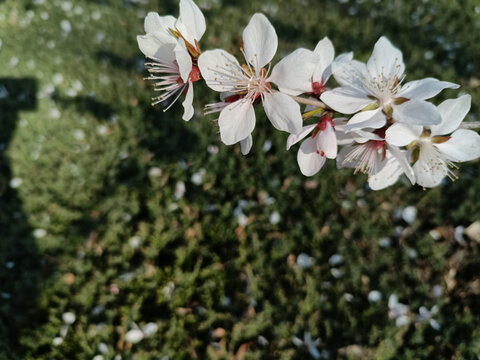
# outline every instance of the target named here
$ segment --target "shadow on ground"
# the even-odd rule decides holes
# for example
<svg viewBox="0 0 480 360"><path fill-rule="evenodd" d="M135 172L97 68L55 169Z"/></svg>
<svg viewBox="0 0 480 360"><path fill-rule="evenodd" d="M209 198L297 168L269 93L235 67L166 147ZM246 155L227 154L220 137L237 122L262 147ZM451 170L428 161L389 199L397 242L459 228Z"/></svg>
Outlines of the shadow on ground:
<svg viewBox="0 0 480 360"><path fill-rule="evenodd" d="M36 94L37 82L33 79L22 79L0 78L0 144L1 148L0 157L0 358L4 359L16 355L21 356L18 340L23 332L29 329L30 325L36 321L35 302L39 289L43 271L42 258L38 253L36 245L19 197L15 188L15 180L12 181L12 175L9 160L6 153L19 119L19 111L33 111L36 107Z"/></svg>

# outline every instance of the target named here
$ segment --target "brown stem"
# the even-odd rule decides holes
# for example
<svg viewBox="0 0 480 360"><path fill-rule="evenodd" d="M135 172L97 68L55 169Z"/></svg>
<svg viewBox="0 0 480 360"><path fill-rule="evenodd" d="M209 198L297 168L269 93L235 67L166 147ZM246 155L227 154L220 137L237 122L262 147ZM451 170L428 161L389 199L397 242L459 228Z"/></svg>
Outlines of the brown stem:
<svg viewBox="0 0 480 360"><path fill-rule="evenodd" d="M289 95L290 97L298 103L300 104L309 105L319 108L328 109L330 109L327 105L322 102L318 100L311 99L295 96Z"/></svg>
<svg viewBox="0 0 480 360"><path fill-rule="evenodd" d="M468 122L464 122L460 124L459 128L466 129L475 129L480 128L480 121L470 121Z"/></svg>

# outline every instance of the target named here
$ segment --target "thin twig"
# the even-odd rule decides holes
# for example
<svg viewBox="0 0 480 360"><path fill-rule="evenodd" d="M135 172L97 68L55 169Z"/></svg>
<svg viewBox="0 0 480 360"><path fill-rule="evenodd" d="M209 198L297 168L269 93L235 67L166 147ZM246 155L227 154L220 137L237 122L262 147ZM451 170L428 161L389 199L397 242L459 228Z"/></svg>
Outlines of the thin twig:
<svg viewBox="0 0 480 360"><path fill-rule="evenodd" d="M480 128L480 121L472 121L468 122L463 122L459 127L459 128L468 129L475 129Z"/></svg>
<svg viewBox="0 0 480 360"><path fill-rule="evenodd" d="M312 99L300 97L289 95L290 97L298 103L301 104L310 105L318 108L329 109L329 108L327 105L320 101Z"/></svg>

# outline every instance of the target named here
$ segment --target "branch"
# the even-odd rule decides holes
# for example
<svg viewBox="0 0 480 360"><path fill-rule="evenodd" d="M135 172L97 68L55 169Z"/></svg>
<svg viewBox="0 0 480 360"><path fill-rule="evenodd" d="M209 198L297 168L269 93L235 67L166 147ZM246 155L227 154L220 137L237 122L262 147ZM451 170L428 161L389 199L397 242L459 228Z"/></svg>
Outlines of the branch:
<svg viewBox="0 0 480 360"><path fill-rule="evenodd" d="M322 102L317 100L300 97L289 95L290 97L298 103L301 104L310 105L318 108L329 109L329 108L327 105Z"/></svg>
<svg viewBox="0 0 480 360"><path fill-rule="evenodd" d="M480 121L471 121L467 122L464 122L460 124L459 128L464 129L475 129L480 128Z"/></svg>

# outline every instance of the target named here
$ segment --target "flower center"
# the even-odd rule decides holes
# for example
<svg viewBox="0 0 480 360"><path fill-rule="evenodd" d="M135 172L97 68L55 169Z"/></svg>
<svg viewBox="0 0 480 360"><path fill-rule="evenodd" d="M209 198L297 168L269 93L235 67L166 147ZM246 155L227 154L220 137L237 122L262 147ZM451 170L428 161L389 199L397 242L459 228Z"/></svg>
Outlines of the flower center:
<svg viewBox="0 0 480 360"><path fill-rule="evenodd" d="M192 82L192 83L197 81L201 79L202 77L198 65L193 65L190 73L188 79L188 81Z"/></svg>
<svg viewBox="0 0 480 360"><path fill-rule="evenodd" d="M253 102L263 95L265 93L270 91L271 87L270 83L267 81L268 77L268 69L262 68L258 71L252 67L245 64L241 67L247 77L248 75L248 80L246 88L246 91L240 91L239 93L245 95L245 98L249 98Z"/></svg>
<svg viewBox="0 0 480 360"><path fill-rule="evenodd" d="M359 171L366 174L375 174L379 169L380 163L385 157L386 149L384 140L370 140L363 144L355 145L352 150L348 153L343 161L343 164L348 163L355 164L355 169L354 173L357 173Z"/></svg>
<svg viewBox="0 0 480 360"><path fill-rule="evenodd" d="M321 82L312 82L312 91L311 93L314 97L319 98L322 93L326 91L326 88L322 80Z"/></svg>

